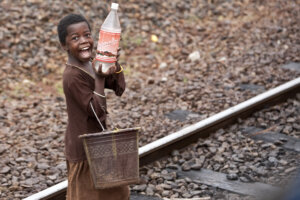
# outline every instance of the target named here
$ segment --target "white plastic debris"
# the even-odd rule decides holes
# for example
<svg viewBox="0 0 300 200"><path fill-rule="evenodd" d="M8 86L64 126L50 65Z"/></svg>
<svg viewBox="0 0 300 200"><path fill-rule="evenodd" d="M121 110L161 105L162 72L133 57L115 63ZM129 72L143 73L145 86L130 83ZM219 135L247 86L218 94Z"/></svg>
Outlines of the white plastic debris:
<svg viewBox="0 0 300 200"><path fill-rule="evenodd" d="M193 62L196 61L200 60L201 56L200 58L200 52L198 51L194 51L193 53L189 54L188 58Z"/></svg>

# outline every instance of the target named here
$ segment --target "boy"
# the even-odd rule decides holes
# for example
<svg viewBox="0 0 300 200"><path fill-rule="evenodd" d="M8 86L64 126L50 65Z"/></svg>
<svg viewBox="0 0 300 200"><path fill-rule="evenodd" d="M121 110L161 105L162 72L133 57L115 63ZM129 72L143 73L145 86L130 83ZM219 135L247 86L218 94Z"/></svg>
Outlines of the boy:
<svg viewBox="0 0 300 200"><path fill-rule="evenodd" d="M105 120L107 112L106 107L106 101L104 88L108 88L114 90L117 96L121 96L125 89L125 81L121 66L116 61L116 66L111 66L107 74L101 73L101 65L97 72L92 62L91 64L93 45L93 40L91 36L91 29L89 24L83 16L75 14L70 14L61 19L57 28L59 39L61 45L68 55L68 59L66 65L63 75L63 87L66 99L68 119L67 129L65 135L65 151L67 163L68 179L67 200L125 200L129 199L129 186L124 186L101 190L95 189L93 183L85 153L82 140L78 136L85 133L94 133L102 130L102 125L106 128ZM98 123L93 112L93 108L102 124Z"/></svg>

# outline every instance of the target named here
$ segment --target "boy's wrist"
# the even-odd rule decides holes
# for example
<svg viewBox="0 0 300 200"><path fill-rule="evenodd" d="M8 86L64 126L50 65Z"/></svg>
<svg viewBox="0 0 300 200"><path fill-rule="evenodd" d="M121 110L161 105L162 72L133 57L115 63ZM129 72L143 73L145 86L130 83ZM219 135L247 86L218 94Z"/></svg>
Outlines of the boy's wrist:
<svg viewBox="0 0 300 200"><path fill-rule="evenodd" d="M115 73L117 74L122 72L123 71L123 67L117 62L116 63L116 72Z"/></svg>

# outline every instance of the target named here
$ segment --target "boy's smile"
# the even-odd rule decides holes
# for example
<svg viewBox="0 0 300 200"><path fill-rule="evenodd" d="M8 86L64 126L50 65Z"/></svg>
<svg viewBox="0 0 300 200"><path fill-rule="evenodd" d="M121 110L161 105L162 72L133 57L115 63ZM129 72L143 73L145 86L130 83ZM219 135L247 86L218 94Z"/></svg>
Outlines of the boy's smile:
<svg viewBox="0 0 300 200"><path fill-rule="evenodd" d="M84 62L89 61L92 56L93 44L93 39L92 39L90 30L86 22L81 22L79 23L73 24L68 26L67 29L66 45L64 45L64 49L68 51L69 55L78 60L82 62Z"/></svg>

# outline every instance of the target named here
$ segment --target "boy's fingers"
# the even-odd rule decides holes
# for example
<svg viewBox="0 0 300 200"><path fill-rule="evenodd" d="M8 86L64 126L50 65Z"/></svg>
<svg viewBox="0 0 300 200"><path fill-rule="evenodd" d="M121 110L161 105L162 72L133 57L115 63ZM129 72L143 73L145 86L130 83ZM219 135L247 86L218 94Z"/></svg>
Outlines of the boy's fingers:
<svg viewBox="0 0 300 200"><path fill-rule="evenodd" d="M96 71L96 73L102 72L102 65L100 62L98 66L94 65L96 64L94 62L93 66Z"/></svg>
<svg viewBox="0 0 300 200"><path fill-rule="evenodd" d="M111 66L109 69L109 75L114 73L115 71L115 66Z"/></svg>
<svg viewBox="0 0 300 200"><path fill-rule="evenodd" d="M102 72L102 64L99 64L98 72Z"/></svg>
<svg viewBox="0 0 300 200"><path fill-rule="evenodd" d="M120 50L122 49L118 49L117 56L116 55L117 61L120 56Z"/></svg>

